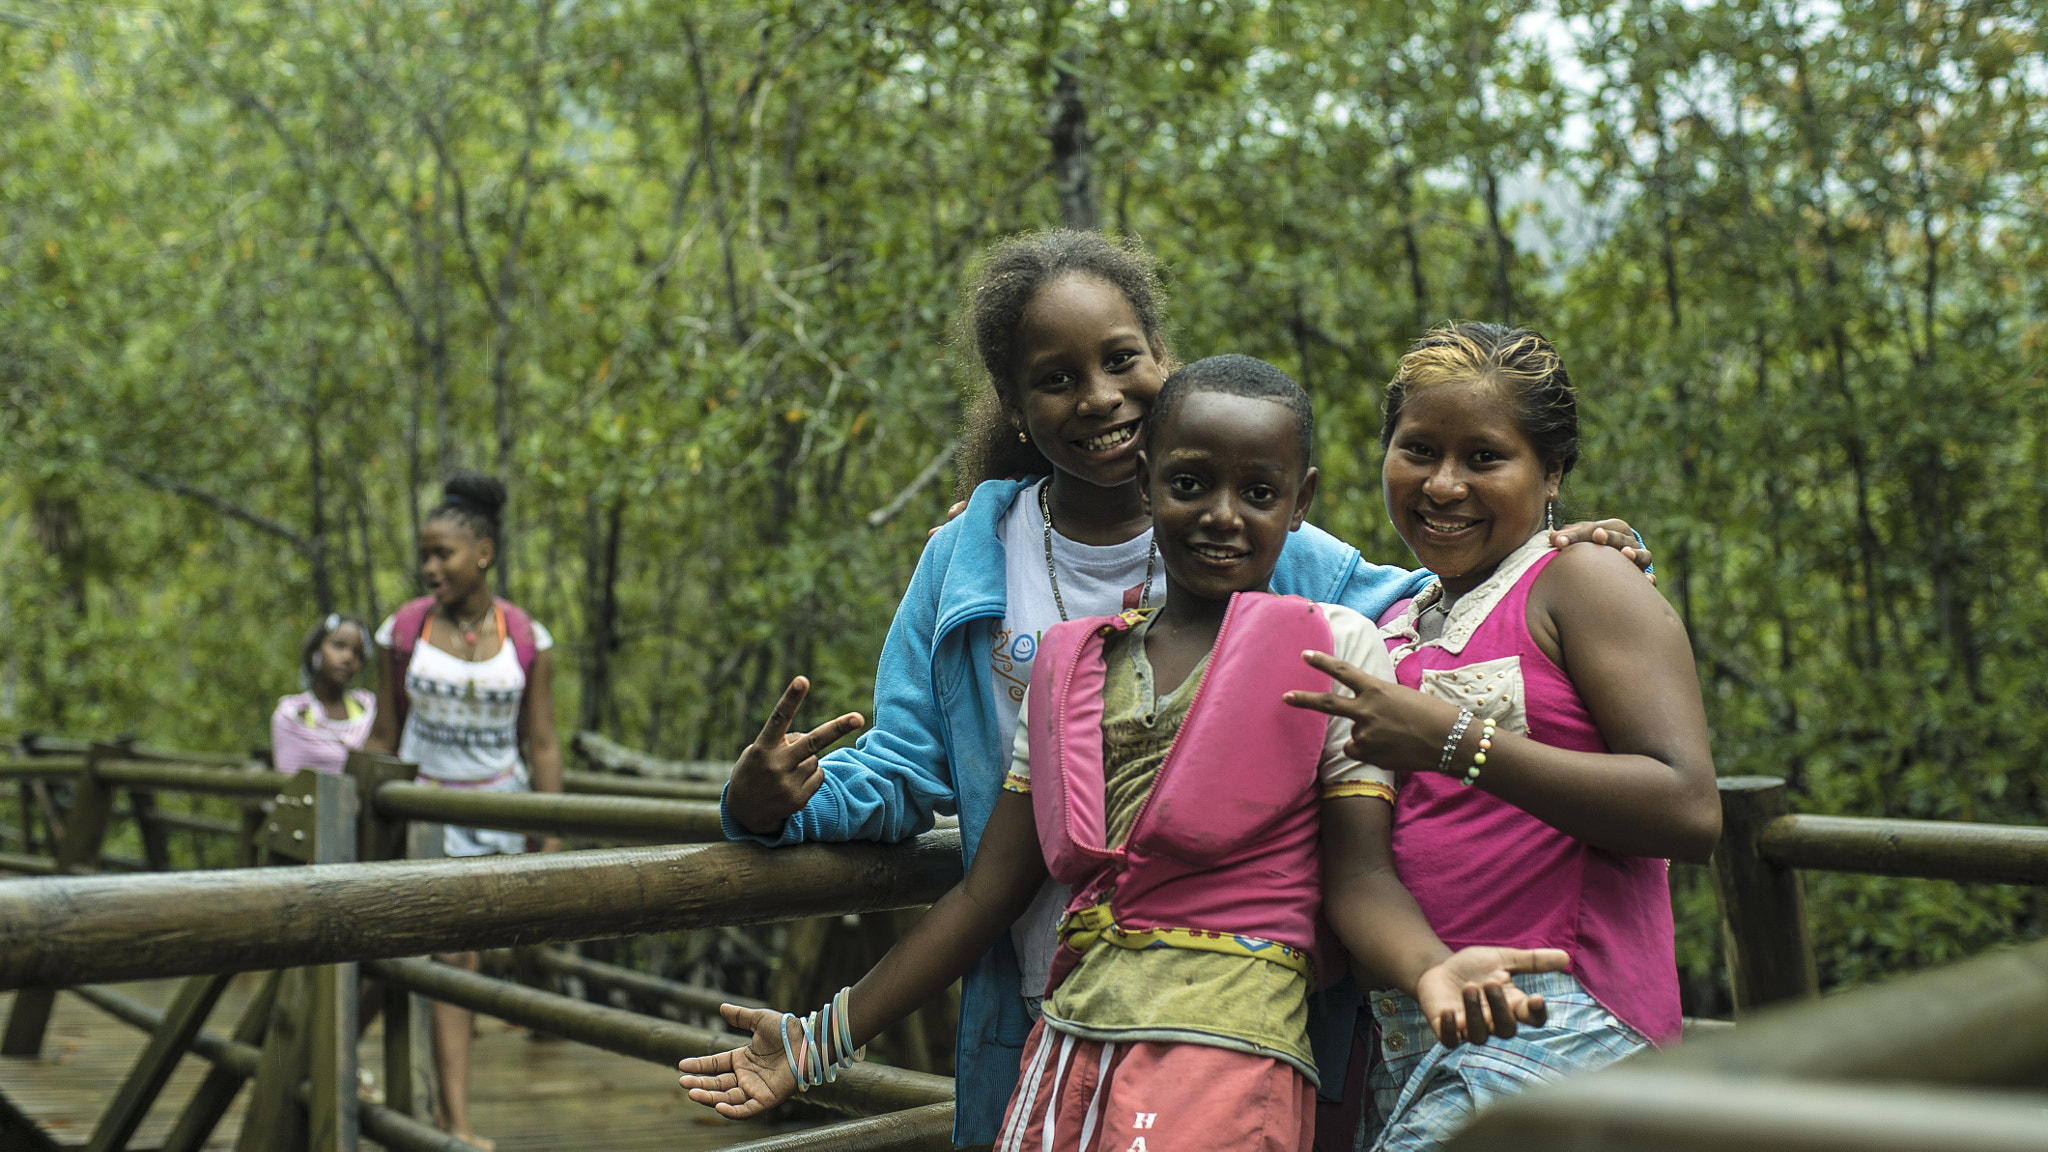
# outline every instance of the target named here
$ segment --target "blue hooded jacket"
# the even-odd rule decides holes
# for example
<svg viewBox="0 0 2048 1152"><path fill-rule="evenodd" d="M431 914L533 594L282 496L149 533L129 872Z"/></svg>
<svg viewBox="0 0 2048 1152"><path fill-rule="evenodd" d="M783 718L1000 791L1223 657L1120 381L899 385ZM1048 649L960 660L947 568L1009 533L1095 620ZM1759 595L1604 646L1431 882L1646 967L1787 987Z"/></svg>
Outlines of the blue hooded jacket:
<svg viewBox="0 0 2048 1152"><path fill-rule="evenodd" d="M970 866L1008 768L1012 733L1000 729L988 653L1006 607L1006 559L999 524L1016 499L1034 481L994 480L978 485L965 512L940 529L927 545L891 625L878 667L872 721L855 745L823 756L824 783L803 810L786 821L780 836L755 836L738 824L721 801L721 817L727 838L778 846L813 841L902 841L930 830L937 814L959 814L964 866ZM1022 1048L1032 1024L1020 991L1020 969L1007 931L964 978L957 1037L955 1144L992 1144L1018 1077ZM1374 621L1397 600L1417 593L1433 575L1366 563L1355 548L1306 523L1288 537L1270 585L1274 592L1348 606ZM1341 1086L1359 994L1349 979L1325 994L1325 1010L1311 1012L1317 1055L1325 1084Z"/></svg>

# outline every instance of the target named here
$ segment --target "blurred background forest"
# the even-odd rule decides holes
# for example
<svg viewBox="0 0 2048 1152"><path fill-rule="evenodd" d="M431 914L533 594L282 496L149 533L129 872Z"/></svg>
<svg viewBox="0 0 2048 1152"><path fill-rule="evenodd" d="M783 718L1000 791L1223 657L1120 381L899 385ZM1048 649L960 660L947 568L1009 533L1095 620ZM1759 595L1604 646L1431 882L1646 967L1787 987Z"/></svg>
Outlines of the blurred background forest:
<svg viewBox="0 0 2048 1152"><path fill-rule="evenodd" d="M1510 321L1553 336L1580 384L1590 434L1571 510L1628 517L1655 546L1665 593L1691 627L1723 772L1786 775L1802 810L2040 824L2048 791L2048 390L2048 68L2039 6L1955 0L1433 0L1396 4L1278 0L1044 0L1040 3L748 3L176 0L157 6L0 0L0 728L230 750L261 743L305 626L329 608L378 618L414 592L411 540L449 468L495 470L512 485L506 587L557 635L559 721L679 758L732 754L791 673L817 679L813 716L866 705L881 637L929 527L945 510L961 365L948 340L967 263L993 237L1061 222L1141 235L1170 265L1172 335L1183 357L1238 350L1281 363L1317 397L1326 487L1315 519L1381 562L1408 562L1379 504L1376 404L1395 359L1421 328L1451 316ZM1808 889L1824 984L1853 982L2042 933L2048 904L2029 890L1817 875ZM1682 960L1701 1006L1718 964L1710 895L1695 871L1679 873Z"/></svg>

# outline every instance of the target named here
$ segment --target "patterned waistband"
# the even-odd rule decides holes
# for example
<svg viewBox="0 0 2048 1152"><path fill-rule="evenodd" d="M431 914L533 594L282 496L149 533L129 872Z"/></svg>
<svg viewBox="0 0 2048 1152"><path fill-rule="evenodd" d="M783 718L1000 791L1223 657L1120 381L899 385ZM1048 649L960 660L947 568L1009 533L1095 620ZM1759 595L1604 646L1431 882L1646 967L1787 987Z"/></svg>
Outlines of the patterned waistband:
<svg viewBox="0 0 2048 1152"><path fill-rule="evenodd" d="M416 782L438 787L461 789L483 789L498 785L517 774L519 766L515 765L491 777L476 779L440 778L421 773L416 778Z"/></svg>
<svg viewBox="0 0 2048 1152"><path fill-rule="evenodd" d="M1070 913L1057 929L1061 942L1083 952L1100 942L1128 949L1176 948L1250 957L1274 963L1313 980L1313 963L1308 953L1286 944L1251 936L1209 930L1172 927L1129 928L1116 923L1110 905L1104 902Z"/></svg>

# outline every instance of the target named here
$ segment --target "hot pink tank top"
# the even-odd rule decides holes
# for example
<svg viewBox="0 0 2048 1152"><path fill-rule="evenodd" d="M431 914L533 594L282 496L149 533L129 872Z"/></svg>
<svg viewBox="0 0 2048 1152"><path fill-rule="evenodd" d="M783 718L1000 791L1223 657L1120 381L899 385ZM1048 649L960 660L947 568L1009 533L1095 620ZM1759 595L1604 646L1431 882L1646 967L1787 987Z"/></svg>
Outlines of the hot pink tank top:
<svg viewBox="0 0 2048 1152"><path fill-rule="evenodd" d="M1555 947L1571 953L1571 971L1595 998L1618 1018L1658 1045L1676 1042L1681 1024L1666 860L1616 854L1589 846L1486 792L1435 772L1404 777L1397 796L1392 845L1397 872L1444 943L1453 950L1469 946ZM1543 554L1531 558L1528 545L1504 562L1495 579L1513 580L1475 629L1461 601L1440 642L1402 653L1412 641L1413 607L1396 606L1386 619L1399 682L1459 704L1542 743L1574 751L1605 752L1605 743L1570 679L1535 645L1526 623L1528 591L1556 553L1537 540ZM1488 594L1484 584L1466 598Z"/></svg>

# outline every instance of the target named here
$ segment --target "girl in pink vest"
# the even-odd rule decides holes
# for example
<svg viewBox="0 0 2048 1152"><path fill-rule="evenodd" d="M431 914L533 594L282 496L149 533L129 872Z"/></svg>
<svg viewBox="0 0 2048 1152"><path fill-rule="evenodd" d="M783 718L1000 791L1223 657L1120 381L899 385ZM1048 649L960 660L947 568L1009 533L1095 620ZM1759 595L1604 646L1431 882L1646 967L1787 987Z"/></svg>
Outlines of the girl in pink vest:
<svg viewBox="0 0 2048 1152"><path fill-rule="evenodd" d="M1431 332L1403 359L1386 395L1384 500L1394 525L1437 582L1383 618L1400 687L1318 655L1313 661L1356 694L1300 698L1301 703L1354 721L1348 754L1398 771L1391 865L1441 941L1432 951L1377 975L1372 1001L1380 1052L1363 1146L1394 1152L1435 1149L1485 1102L1539 1081L1601 1066L1647 1045L1676 1042L1680 1021L1666 861L1705 862L1719 834L1719 809L1703 708L1690 648L1679 619L1630 564L1607 548L1546 546L1558 490L1578 458L1576 397L1558 353L1536 333L1464 322ZM1412 975L1452 950L1477 942L1567 951L1571 969L1519 982L1545 996L1549 1021L1478 1053L1432 1045L1433 1011L1413 995Z"/></svg>
<svg viewBox="0 0 2048 1152"><path fill-rule="evenodd" d="M998 1149L1309 1149L1318 1072L1304 1036L1309 991L1342 975L1345 955L1320 923L1322 842L1349 844L1389 824L1392 776L1343 754L1350 725L1282 704L1284 691L1329 694L1332 678L1302 660L1309 650L1393 672L1376 626L1350 609L1264 593L1288 533L1300 526L1315 489L1308 398L1281 371L1249 357L1223 356L1192 364L1169 379L1152 408L1139 473L1169 584L1164 607L1064 623L1047 630L1020 721L1010 775L968 873L869 975L808 1018L723 1005L725 1019L754 1038L746 1048L680 1063L691 1098L736 1119L755 1115L857 1057L860 1045L954 981L1031 900L1048 874L1072 887L1039 1023L1032 1029ZM1417 984L1426 1006L1478 1038L1544 1019L1542 1000L1521 996L1507 973L1562 968L1564 954L1479 947L1442 957ZM1436 942L1412 901L1388 903L1376 921L1353 913L1334 917L1342 944L1373 958L1422 953ZM1346 872L1330 899L1356 904L1370 893Z"/></svg>
<svg viewBox="0 0 2048 1152"><path fill-rule="evenodd" d="M349 686L368 663L368 625L352 615L329 613L308 632L301 647L300 676L304 691L281 698L272 716L272 763L278 771L289 773L306 770L337 774L343 771L349 750L363 747L374 720L376 700L372 692Z"/></svg>

